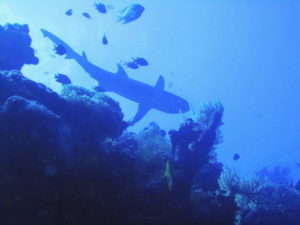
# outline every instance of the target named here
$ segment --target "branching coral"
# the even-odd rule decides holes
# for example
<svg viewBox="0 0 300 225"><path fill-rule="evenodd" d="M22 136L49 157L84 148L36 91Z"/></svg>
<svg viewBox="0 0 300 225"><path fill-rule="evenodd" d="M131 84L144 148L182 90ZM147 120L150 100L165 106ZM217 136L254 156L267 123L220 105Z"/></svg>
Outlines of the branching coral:
<svg viewBox="0 0 300 225"><path fill-rule="evenodd" d="M300 209L300 193L295 189L289 186L271 183L266 179L262 179L255 175L248 177L240 177L235 170L230 169L226 169L220 177L219 181L220 189L229 195L234 196L237 204L240 209L238 216L239 224L244 225L258 225L262 224L279 225L285 224L294 225L298 224L299 219L298 212Z"/></svg>
<svg viewBox="0 0 300 225"><path fill-rule="evenodd" d="M146 160L149 160L154 157L158 155L161 157L164 155L168 157L171 153L171 147L170 143L166 139L164 131L160 129L160 128L156 123L152 122L148 126L138 133L136 137L138 145L138 154L143 158Z"/></svg>

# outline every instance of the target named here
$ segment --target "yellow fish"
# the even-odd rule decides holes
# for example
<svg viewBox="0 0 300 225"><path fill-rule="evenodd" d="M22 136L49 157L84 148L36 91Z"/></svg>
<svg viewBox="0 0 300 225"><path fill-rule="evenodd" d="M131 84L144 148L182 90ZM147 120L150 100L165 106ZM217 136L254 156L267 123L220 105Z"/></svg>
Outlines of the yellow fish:
<svg viewBox="0 0 300 225"><path fill-rule="evenodd" d="M168 160L166 164L165 172L164 174L166 178L168 185L169 190L171 191L173 186L173 181L171 172L171 168L169 160Z"/></svg>

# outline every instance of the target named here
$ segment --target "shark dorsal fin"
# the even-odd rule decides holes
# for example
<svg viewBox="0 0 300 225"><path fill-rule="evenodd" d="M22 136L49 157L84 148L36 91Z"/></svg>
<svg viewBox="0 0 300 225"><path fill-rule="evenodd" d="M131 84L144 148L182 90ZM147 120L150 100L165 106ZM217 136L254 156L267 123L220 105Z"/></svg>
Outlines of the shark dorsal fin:
<svg viewBox="0 0 300 225"><path fill-rule="evenodd" d="M117 74L118 75L125 77L129 77L128 76L126 73L126 72L122 66L118 63L117 65L118 69Z"/></svg>
<svg viewBox="0 0 300 225"><path fill-rule="evenodd" d="M82 51L82 56L85 61L87 61L87 57L85 51Z"/></svg>
<svg viewBox="0 0 300 225"><path fill-rule="evenodd" d="M148 112L148 111L152 108L146 105L140 104L139 105L138 110L135 116L131 122L130 120L130 125L133 125L144 117Z"/></svg>
<svg viewBox="0 0 300 225"><path fill-rule="evenodd" d="M158 80L155 86L155 88L157 88L159 90L163 91L164 89L165 83L164 79L162 75L160 75Z"/></svg>

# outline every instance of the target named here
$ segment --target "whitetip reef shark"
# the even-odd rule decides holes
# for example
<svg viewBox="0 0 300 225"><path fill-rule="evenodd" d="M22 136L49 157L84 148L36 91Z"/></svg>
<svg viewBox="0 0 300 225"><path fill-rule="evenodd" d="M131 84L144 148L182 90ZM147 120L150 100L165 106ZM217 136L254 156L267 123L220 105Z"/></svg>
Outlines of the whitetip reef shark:
<svg viewBox="0 0 300 225"><path fill-rule="evenodd" d="M41 29L41 31L45 37L49 38L54 44L63 46L66 51L66 59L73 59L94 79L98 81L99 86L103 91L112 92L135 102L139 104L138 111L133 119L130 123L132 125L140 120L148 113L150 109L154 109L171 114L184 113L190 110L188 102L184 99L176 95L164 90L165 83L164 78L160 75L158 80L155 86L151 86L142 82L129 78L124 69L120 64L117 64L118 69L117 73L113 73L100 68L88 61L87 57L84 50L81 55L74 51L69 45L47 30Z"/></svg>

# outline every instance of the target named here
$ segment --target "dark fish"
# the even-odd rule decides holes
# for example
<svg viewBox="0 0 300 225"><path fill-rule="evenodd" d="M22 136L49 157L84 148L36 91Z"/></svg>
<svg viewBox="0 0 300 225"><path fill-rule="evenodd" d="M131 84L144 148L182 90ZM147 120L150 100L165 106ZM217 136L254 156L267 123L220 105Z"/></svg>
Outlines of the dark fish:
<svg viewBox="0 0 300 225"><path fill-rule="evenodd" d="M133 21L139 18L142 14L145 8L142 6L138 4L131 4L131 5L127 7L121 11L122 13L118 18L118 22L125 24Z"/></svg>
<svg viewBox="0 0 300 225"><path fill-rule="evenodd" d="M58 73L59 74L55 74L55 80L63 85L71 84L71 81L67 75Z"/></svg>
<svg viewBox="0 0 300 225"><path fill-rule="evenodd" d="M240 159L240 155L236 153L236 154L233 155L233 160L235 160L235 161L239 159Z"/></svg>
<svg viewBox="0 0 300 225"><path fill-rule="evenodd" d="M94 5L99 13L103 13L103 14L107 13L106 6L102 3L98 3L100 2L94 4Z"/></svg>
<svg viewBox="0 0 300 225"><path fill-rule="evenodd" d="M82 15L88 19L92 19L92 18L87 12L83 12Z"/></svg>
<svg viewBox="0 0 300 225"><path fill-rule="evenodd" d="M108 43L107 37L106 36L104 32L102 39L102 43L103 45L107 45Z"/></svg>
<svg viewBox="0 0 300 225"><path fill-rule="evenodd" d="M65 13L67 16L71 16L73 13L72 9L70 9L65 12Z"/></svg>
<svg viewBox="0 0 300 225"><path fill-rule="evenodd" d="M53 51L56 52L54 53L58 55L62 55L66 54L66 49L63 47L65 46L59 45L56 46L55 44Z"/></svg>
<svg viewBox="0 0 300 225"><path fill-rule="evenodd" d="M129 68L134 69L138 69L139 67L137 63L133 61L131 62L125 62L124 65Z"/></svg>
<svg viewBox="0 0 300 225"><path fill-rule="evenodd" d="M135 62L140 66L148 66L149 64L147 60L143 58L139 57L135 58L133 58L134 63Z"/></svg>

